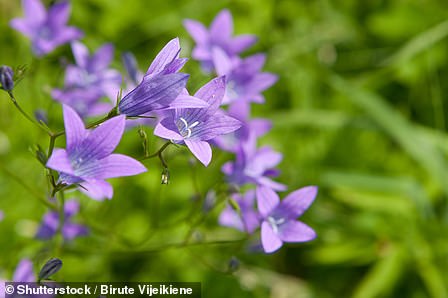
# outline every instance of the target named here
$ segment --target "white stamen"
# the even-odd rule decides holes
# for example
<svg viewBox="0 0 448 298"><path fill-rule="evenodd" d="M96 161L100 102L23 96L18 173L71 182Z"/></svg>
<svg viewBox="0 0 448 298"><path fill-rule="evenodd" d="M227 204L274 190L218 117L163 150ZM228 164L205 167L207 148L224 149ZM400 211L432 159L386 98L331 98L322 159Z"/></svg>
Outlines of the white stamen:
<svg viewBox="0 0 448 298"><path fill-rule="evenodd" d="M182 122L183 126L184 127L179 127L182 125L180 124L181 123L177 124L179 130L181 134L184 138L188 138L191 137L192 133L192 131L191 129L197 126L201 122L197 121L196 121L190 125L188 123L183 117L181 117L178 119Z"/></svg>
<svg viewBox="0 0 448 298"><path fill-rule="evenodd" d="M278 229L279 225L283 224L285 221L285 219L284 218L276 219L274 217L270 216L267 219L267 220L271 226L274 232L274 233L278 233Z"/></svg>

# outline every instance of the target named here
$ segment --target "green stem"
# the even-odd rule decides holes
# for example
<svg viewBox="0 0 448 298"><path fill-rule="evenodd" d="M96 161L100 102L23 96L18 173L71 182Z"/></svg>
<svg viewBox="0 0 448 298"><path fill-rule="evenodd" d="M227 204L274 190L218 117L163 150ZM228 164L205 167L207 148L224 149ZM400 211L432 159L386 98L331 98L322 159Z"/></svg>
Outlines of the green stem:
<svg viewBox="0 0 448 298"><path fill-rule="evenodd" d="M2 166L0 166L0 169L8 176L14 180L19 184L31 194L32 194L34 198L38 199L38 200L49 208L54 209L52 210L57 210L57 207L51 203L44 197L37 193L29 186L23 182L21 177L18 176L9 170Z"/></svg>

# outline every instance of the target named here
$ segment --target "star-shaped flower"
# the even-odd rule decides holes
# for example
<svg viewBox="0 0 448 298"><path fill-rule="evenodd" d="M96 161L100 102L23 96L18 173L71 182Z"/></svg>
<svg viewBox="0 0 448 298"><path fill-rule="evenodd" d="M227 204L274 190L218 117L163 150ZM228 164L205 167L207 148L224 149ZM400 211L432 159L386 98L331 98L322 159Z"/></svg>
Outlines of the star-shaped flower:
<svg viewBox="0 0 448 298"><path fill-rule="evenodd" d="M206 166L211 162L212 152L209 141L220 135L229 133L238 129L242 125L239 121L231 117L224 114L219 108L225 89L225 77L218 77L206 84L195 93L194 97L202 100L210 105L204 108L185 108L172 110L167 117L162 120L155 128L154 135L180 143L185 143L192 153Z"/></svg>
<svg viewBox="0 0 448 298"><path fill-rule="evenodd" d="M188 19L184 21L184 26L196 43L196 47L192 50L192 57L197 60L201 61L204 69L210 71L214 70L212 51L215 48L222 49L228 56L233 58L257 42L257 38L253 35L246 34L233 37L233 21L231 13L227 10L222 10L215 18L212 22L209 30L201 23L197 21Z"/></svg>
<svg viewBox="0 0 448 298"><path fill-rule="evenodd" d="M258 209L262 218L261 231L261 240L263 248L266 253L271 253L279 249L283 244L283 242L304 242L309 241L315 238L316 234L312 228L301 222L295 219L303 214L313 202L317 194L317 187L313 186L308 186L295 191L291 193L281 201L276 193L272 189L265 187L258 187L256 192Z"/></svg>
<svg viewBox="0 0 448 298"><path fill-rule="evenodd" d="M69 65L66 70L64 87L62 90L58 89L54 89L51 94L57 100L72 107L82 116L91 116L100 115L108 112L112 107L120 88L121 80L121 74L117 71L108 67L113 58L114 48L111 44L102 45L94 54L90 55L86 46L79 42L72 42L72 51L77 65ZM103 96L107 96L111 101L109 102L101 102L100 100Z"/></svg>
<svg viewBox="0 0 448 298"><path fill-rule="evenodd" d="M125 123L125 116L121 115L108 120L93 130L89 130L85 129L83 122L73 109L63 104L63 109L66 138L66 149L55 149L47 162L47 167L60 172L59 183L68 185L75 184L79 184L84 192L93 199L100 200L107 198L112 198L113 194L112 186L104 179L116 177L136 175L146 171L146 169L141 163L130 157L120 154L111 154L119 142L124 131Z"/></svg>
<svg viewBox="0 0 448 298"><path fill-rule="evenodd" d="M66 26L70 12L70 3L67 1L62 1L50 6L47 13L44 6L39 0L22 0L22 6L26 17L13 19L10 23L11 27L12 27L26 36L31 39L33 52L37 56L42 56L52 51L57 47L68 42L81 38L83 34L80 30L74 27Z"/></svg>

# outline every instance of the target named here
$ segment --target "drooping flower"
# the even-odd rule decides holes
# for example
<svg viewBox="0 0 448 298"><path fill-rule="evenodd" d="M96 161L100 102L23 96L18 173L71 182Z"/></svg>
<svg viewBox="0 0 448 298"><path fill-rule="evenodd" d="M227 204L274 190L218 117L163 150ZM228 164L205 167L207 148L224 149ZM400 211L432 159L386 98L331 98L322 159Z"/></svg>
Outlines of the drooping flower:
<svg viewBox="0 0 448 298"><path fill-rule="evenodd" d="M201 88L195 93L194 97L201 99L210 105L204 108L184 108L172 110L155 128L154 134L160 137L179 143L184 143L197 158L206 166L210 163L212 155L211 145L207 142L220 135L232 132L239 128L242 124L237 120L224 114L219 108L224 93L225 85L225 77L219 77L212 80Z"/></svg>
<svg viewBox="0 0 448 298"><path fill-rule="evenodd" d="M242 124L241 128L231 133L217 137L213 141L220 149L231 152L237 153L241 146L251 148L256 146L257 139L267 133L271 128L271 123L268 119L256 118L250 119L250 104L243 101L238 101L230 104L228 111L228 115L240 121Z"/></svg>
<svg viewBox="0 0 448 298"><path fill-rule="evenodd" d="M66 138L66 149L55 149L47 162L47 167L55 170L60 173L58 183L67 185L78 184L82 187L79 189L84 192L93 199L100 200L107 198L112 198L113 192L112 186L104 179L116 177L136 175L146 171L146 168L139 162L127 156L120 154L111 154L121 139L124 130L125 122L125 116L121 115L108 120L99 126L92 130L86 130L81 119L72 108L63 104L63 109Z"/></svg>
<svg viewBox="0 0 448 298"><path fill-rule="evenodd" d="M66 25L70 12L70 3L67 1L62 1L52 5L46 12L44 5L38 0L22 0L22 6L26 17L13 19L10 23L11 27L12 27L23 34L31 40L32 44L32 50L36 56L43 56L53 51L56 47L74 40L81 38L83 34L79 29Z"/></svg>
<svg viewBox="0 0 448 298"><path fill-rule="evenodd" d="M282 191L286 190L286 185L274 181L270 178L277 176L279 171L274 168L281 162L283 157L281 153L275 151L267 146L256 148L254 142L248 146L240 146L237 152L235 161L225 163L222 167L222 171L227 177L228 182L241 186L247 184L254 184L271 188L278 191Z"/></svg>
<svg viewBox="0 0 448 298"><path fill-rule="evenodd" d="M61 232L65 240L71 240L77 237L87 235L88 233L88 228L82 225L73 223L71 222L71 218L79 212L79 203L74 200L70 200L65 202L64 209L64 222L62 227ZM51 238L57 233L60 223L59 213L56 211L50 211L44 215L41 226L39 228L36 235L36 238L46 240Z"/></svg>
<svg viewBox="0 0 448 298"><path fill-rule="evenodd" d="M223 100L223 104L227 104L239 101L262 103L265 101L264 97L261 93L273 85L277 81L278 77L274 74L266 72L260 72L263 66L266 58L265 54L256 54L243 59L231 59L225 52L218 48L213 50L213 59L216 69L217 75L225 75L227 79L226 92Z"/></svg>
<svg viewBox="0 0 448 298"><path fill-rule="evenodd" d="M132 90L123 97L118 106L118 113L132 117L144 115L148 113L174 107L185 106L183 102L173 107L172 105L185 87L190 75L178 72L188 60L185 58L179 58L180 48L178 37L168 42L155 58L151 64L141 82ZM191 104L195 105L196 101L186 103L187 108Z"/></svg>
<svg viewBox="0 0 448 298"><path fill-rule="evenodd" d="M211 23L209 31L202 23L192 20L184 20L184 26L196 43L196 47L192 50L192 57L197 60L202 62L203 69L207 71L212 71L215 67L212 55L212 51L214 48L218 48L225 52L227 56L231 57L232 59L251 46L256 43L257 39L254 35L250 35L246 34L233 37L233 22L231 13L225 9L220 12Z"/></svg>
<svg viewBox="0 0 448 298"><path fill-rule="evenodd" d="M121 80L121 74L117 71L108 67L113 58L114 48L111 44L102 45L94 54L90 55L86 46L79 42L72 42L72 51L77 65L69 65L66 70L64 86L63 90L57 89L52 90L52 96L57 100L74 108L82 117L98 115L106 113L111 110L115 101L120 88ZM109 98L110 102L101 102L100 99L105 96Z"/></svg>
<svg viewBox="0 0 448 298"><path fill-rule="evenodd" d="M238 205L240 212L238 212L229 204L221 213L218 220L221 225L231 227L247 233L252 234L260 225L260 217L257 211L254 209L255 205L255 190L248 190L244 195L238 194L233 194L232 198Z"/></svg>
<svg viewBox="0 0 448 298"><path fill-rule="evenodd" d="M317 187L313 186L308 186L297 190L291 193L281 201L276 193L271 189L267 187L258 187L256 192L258 209L262 218L261 229L261 240L263 248L266 253L271 253L279 249L283 244L283 242L304 242L312 240L316 237L315 230L303 223L295 219L300 216L307 210L314 200L317 194Z"/></svg>

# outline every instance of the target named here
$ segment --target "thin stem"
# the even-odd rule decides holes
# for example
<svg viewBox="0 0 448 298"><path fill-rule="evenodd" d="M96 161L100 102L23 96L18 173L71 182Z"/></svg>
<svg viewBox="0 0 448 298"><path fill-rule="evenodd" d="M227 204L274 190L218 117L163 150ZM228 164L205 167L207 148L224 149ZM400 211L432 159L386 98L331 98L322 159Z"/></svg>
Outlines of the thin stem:
<svg viewBox="0 0 448 298"><path fill-rule="evenodd" d="M169 141L165 143L159 150L152 154L144 157L140 159L140 161L156 157L159 156L157 157L161 158L162 163L166 169L167 167L167 166L165 162L161 156L162 152L171 144L173 144Z"/></svg>
<svg viewBox="0 0 448 298"><path fill-rule="evenodd" d="M35 192L33 188L23 182L22 178L18 176L8 169L0 165L0 169L8 176L14 180L19 184L31 194L32 194L34 198L38 199L38 200L49 208L54 209L52 210L57 210L57 207L48 201L46 198Z"/></svg>
<svg viewBox="0 0 448 298"><path fill-rule="evenodd" d="M14 105L23 116L33 124L37 126L41 129L45 131L46 133L50 135L52 134L51 130L45 126L38 122L25 112L21 107L15 98L12 92L13 91L8 91L9 96L11 100Z"/></svg>

